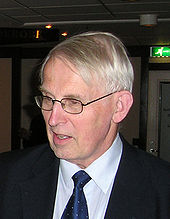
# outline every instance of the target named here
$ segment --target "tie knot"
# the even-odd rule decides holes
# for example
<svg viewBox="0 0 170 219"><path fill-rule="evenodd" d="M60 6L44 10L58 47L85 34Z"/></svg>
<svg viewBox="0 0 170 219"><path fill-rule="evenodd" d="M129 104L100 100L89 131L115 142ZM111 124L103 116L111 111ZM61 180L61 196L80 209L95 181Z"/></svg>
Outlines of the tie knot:
<svg viewBox="0 0 170 219"><path fill-rule="evenodd" d="M83 188L85 185L86 184L91 180L91 178L85 171L81 170L79 171L72 176L74 183L75 187L79 187Z"/></svg>

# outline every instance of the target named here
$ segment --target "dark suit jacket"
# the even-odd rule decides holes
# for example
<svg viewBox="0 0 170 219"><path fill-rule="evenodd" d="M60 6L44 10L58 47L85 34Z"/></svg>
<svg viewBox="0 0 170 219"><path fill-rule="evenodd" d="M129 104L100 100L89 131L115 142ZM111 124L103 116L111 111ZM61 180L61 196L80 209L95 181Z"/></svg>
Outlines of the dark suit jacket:
<svg viewBox="0 0 170 219"><path fill-rule="evenodd" d="M56 191L59 165L59 160L55 156L48 145L44 145L33 149L26 149L21 152L13 152L2 154L0 156L0 219L52 219ZM123 153L112 191L105 218L106 219L170 219L170 171L169 164L130 146L124 141ZM97 219L101 218L93 218Z"/></svg>

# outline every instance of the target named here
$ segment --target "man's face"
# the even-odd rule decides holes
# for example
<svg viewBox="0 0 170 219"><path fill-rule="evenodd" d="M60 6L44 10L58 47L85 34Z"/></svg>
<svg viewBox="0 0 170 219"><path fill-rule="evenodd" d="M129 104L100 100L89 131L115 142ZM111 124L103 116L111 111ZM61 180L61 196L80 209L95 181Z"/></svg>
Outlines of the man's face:
<svg viewBox="0 0 170 219"><path fill-rule="evenodd" d="M83 111L79 114L69 114L63 110L60 103L56 102L55 103L52 111L46 111L42 110L46 125L48 138L49 138L50 145L56 156L76 164L82 168L85 168L100 156L111 146L116 134L117 125L112 121L112 117L114 110L113 104L114 100L114 93L113 95L83 107ZM92 85L87 85L79 75L75 73L77 71L73 65L64 63L59 59L50 59L46 65L44 71L44 80L42 86L42 94L52 98L60 100L65 97L71 97L79 100L83 103L86 103L99 97L107 94L102 88L98 87L94 81Z"/></svg>

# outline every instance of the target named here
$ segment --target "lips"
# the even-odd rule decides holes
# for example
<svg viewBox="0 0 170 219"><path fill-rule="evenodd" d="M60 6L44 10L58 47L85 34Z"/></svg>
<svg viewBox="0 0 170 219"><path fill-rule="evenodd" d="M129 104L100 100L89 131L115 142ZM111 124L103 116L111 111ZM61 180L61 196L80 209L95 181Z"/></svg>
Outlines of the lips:
<svg viewBox="0 0 170 219"><path fill-rule="evenodd" d="M57 133L53 132L53 141L55 145L63 145L69 142L72 138L71 136L64 134Z"/></svg>

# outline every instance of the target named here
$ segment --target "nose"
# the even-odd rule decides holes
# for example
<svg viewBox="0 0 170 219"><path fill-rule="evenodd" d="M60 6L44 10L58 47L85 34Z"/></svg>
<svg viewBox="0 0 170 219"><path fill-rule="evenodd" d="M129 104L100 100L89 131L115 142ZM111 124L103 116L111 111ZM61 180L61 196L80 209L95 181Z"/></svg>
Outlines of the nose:
<svg viewBox="0 0 170 219"><path fill-rule="evenodd" d="M51 113L49 117L48 124L51 126L57 126L59 124L66 123L67 119L66 118L66 113L62 108L60 103L55 102L53 106L52 112L51 110L50 113Z"/></svg>

